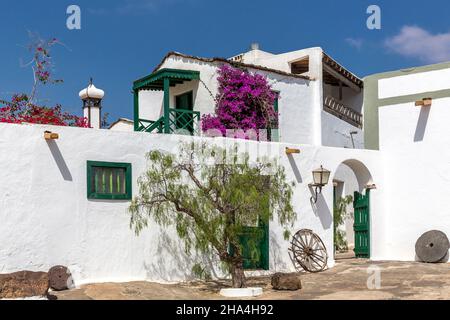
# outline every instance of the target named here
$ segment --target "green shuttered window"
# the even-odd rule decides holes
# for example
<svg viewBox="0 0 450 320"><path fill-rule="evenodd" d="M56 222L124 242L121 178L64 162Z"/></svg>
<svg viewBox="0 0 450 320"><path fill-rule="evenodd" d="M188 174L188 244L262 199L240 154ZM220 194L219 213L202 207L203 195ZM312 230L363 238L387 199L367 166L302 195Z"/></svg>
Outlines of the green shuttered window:
<svg viewBox="0 0 450 320"><path fill-rule="evenodd" d="M87 193L88 199L98 199L121 200L131 200L132 196L131 190L132 178L131 163L121 163L105 162L87 161Z"/></svg>

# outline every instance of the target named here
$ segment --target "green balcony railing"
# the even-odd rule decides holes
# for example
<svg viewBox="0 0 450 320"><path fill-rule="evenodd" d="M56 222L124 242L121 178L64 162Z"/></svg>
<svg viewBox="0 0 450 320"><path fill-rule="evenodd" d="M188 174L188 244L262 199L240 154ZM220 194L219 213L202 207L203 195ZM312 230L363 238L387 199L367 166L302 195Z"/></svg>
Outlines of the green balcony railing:
<svg viewBox="0 0 450 320"><path fill-rule="evenodd" d="M195 135L199 135L200 112L188 110L180 109L170 109L169 116L169 124L171 133L188 134Z"/></svg>
<svg viewBox="0 0 450 320"><path fill-rule="evenodd" d="M162 133L163 132L164 124L164 117L161 117L161 118L155 121L147 120L143 119L139 119L139 125L137 131L153 133L152 132L158 133Z"/></svg>
<svg viewBox="0 0 450 320"><path fill-rule="evenodd" d="M200 133L199 125L200 121L200 112L188 110L171 108L169 111L169 120L168 118L169 133L183 134L192 135L199 135ZM147 120L143 119L139 119L139 126L137 131L153 133L161 133L165 132L165 128L166 122L164 116L155 121Z"/></svg>

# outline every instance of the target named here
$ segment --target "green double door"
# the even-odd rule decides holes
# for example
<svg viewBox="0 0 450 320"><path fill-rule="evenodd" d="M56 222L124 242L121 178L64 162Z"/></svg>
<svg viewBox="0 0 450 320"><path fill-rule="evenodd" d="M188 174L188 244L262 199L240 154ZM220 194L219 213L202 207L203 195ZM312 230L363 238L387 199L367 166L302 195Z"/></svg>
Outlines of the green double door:
<svg viewBox="0 0 450 320"><path fill-rule="evenodd" d="M356 258L370 258L370 189L366 189L365 195L358 192L354 192L354 224L355 246L354 250Z"/></svg>

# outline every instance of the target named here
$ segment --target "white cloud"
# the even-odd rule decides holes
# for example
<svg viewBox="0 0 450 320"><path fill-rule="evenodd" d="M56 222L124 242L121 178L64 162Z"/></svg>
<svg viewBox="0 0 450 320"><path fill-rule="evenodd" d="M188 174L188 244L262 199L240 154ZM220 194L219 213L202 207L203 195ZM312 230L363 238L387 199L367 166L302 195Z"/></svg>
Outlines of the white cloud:
<svg viewBox="0 0 450 320"><path fill-rule="evenodd" d="M359 50L361 49L363 44L363 40L361 39L350 38L346 38L345 40L350 46L355 48Z"/></svg>
<svg viewBox="0 0 450 320"><path fill-rule="evenodd" d="M437 63L446 61L450 61L450 32L444 33L433 34L428 31L417 26L404 26L398 34L385 40L385 46L393 52L406 57L416 58L426 63Z"/></svg>

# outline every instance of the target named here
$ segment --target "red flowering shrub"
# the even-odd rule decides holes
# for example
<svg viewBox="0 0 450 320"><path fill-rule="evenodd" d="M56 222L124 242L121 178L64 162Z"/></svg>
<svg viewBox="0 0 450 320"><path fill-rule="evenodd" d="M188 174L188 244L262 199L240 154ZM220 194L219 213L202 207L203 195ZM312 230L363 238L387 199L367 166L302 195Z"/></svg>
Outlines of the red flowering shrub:
<svg viewBox="0 0 450 320"><path fill-rule="evenodd" d="M13 95L11 101L4 101L0 100L0 122L13 123L25 123L46 124L62 126L72 126L88 128L89 126L86 118L76 116L62 111L60 104L53 107L39 106L34 103L38 85L45 85L49 83L53 84L62 82L62 80L53 80L51 73L52 67L50 51L52 46L58 43L56 39L44 40L33 34L29 35L34 39L28 47L33 57L31 61L28 65L31 65L34 75L34 80L31 95L21 94L17 94Z"/></svg>
<svg viewBox="0 0 450 320"><path fill-rule="evenodd" d="M89 126L86 118L80 117L64 112L63 113L60 104L54 107L38 106L30 103L27 95L24 94L20 95L14 95L11 102L1 101L5 106L0 108L0 122L13 123L25 123L46 124L62 126L72 126L88 128Z"/></svg>

